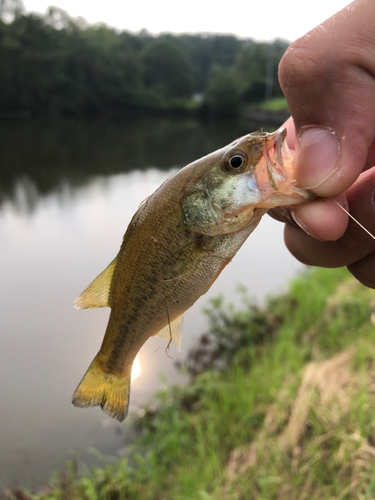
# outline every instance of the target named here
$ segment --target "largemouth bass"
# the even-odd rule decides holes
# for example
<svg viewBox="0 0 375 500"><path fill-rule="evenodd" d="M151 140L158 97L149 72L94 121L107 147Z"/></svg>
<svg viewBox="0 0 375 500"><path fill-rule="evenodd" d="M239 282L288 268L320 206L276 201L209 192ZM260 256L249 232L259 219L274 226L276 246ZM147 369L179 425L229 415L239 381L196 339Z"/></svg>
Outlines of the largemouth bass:
<svg viewBox="0 0 375 500"><path fill-rule="evenodd" d="M285 143L286 129L281 129L273 133L258 132L249 134L214 152L188 165L171 176L141 205L128 226L118 255L75 301L75 308L111 307L111 313L101 348L73 395L73 404L80 407L100 405L105 412L121 421L126 417L128 411L132 365L137 353L149 337L157 335L180 344L182 315L201 295L205 294L224 268L228 264L268 210L276 207L304 203L313 198L308 192L298 188L293 180L292 158Z"/></svg>

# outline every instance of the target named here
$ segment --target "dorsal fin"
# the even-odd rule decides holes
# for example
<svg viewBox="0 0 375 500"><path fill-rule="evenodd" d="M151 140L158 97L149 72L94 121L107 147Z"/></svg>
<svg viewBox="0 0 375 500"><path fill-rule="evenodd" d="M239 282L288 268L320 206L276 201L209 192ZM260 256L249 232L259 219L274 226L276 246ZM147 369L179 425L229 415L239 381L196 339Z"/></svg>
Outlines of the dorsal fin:
<svg viewBox="0 0 375 500"><path fill-rule="evenodd" d="M113 275L117 259L117 256L105 269L102 273L98 275L92 283L79 295L75 301L74 306L76 309L91 308L110 307L109 300L109 293Z"/></svg>
<svg viewBox="0 0 375 500"><path fill-rule="evenodd" d="M181 346L182 328L183 315L181 315L157 333L155 336L169 340L171 340L176 346L179 351L181 350Z"/></svg>

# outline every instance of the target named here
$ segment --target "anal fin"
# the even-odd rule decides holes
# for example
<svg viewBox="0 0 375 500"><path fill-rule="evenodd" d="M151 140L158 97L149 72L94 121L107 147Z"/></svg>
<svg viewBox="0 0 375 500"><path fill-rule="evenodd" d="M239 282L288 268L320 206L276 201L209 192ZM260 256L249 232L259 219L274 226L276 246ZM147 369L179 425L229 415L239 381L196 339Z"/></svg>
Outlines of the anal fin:
<svg viewBox="0 0 375 500"><path fill-rule="evenodd" d="M169 340L173 342L179 351L181 351L182 324L183 320L183 315L181 315L157 333L155 336Z"/></svg>

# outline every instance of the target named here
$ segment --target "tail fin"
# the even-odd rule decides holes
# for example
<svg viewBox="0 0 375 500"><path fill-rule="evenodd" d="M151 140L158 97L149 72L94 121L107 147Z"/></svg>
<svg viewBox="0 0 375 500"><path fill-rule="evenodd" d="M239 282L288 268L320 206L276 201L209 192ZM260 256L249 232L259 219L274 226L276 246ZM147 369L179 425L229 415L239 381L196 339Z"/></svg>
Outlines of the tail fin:
<svg viewBox="0 0 375 500"><path fill-rule="evenodd" d="M128 375L120 375L104 372L98 359L98 354L94 359L75 392L72 401L73 405L80 407L87 407L100 405L103 410L109 415L122 422L126 418L128 411L130 390L131 372L131 368Z"/></svg>

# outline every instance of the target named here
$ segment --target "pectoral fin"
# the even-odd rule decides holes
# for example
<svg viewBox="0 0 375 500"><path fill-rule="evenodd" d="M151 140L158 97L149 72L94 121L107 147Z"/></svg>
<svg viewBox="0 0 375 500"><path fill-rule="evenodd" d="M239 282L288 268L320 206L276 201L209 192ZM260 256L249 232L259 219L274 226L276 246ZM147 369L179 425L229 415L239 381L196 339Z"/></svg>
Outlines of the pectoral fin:
<svg viewBox="0 0 375 500"><path fill-rule="evenodd" d="M182 328L183 315L182 314L155 335L155 336L169 340L171 340L176 346L179 351L181 350L181 346Z"/></svg>
<svg viewBox="0 0 375 500"><path fill-rule="evenodd" d="M77 309L90 308L111 307L109 300L109 292L117 259L116 257L99 276L79 295L75 301L74 306Z"/></svg>
<svg viewBox="0 0 375 500"><path fill-rule="evenodd" d="M194 270L198 262L212 252L212 250L205 248L200 240L194 240L182 248L172 255L170 257L163 269L163 279L166 281L170 281L184 276L188 273Z"/></svg>

